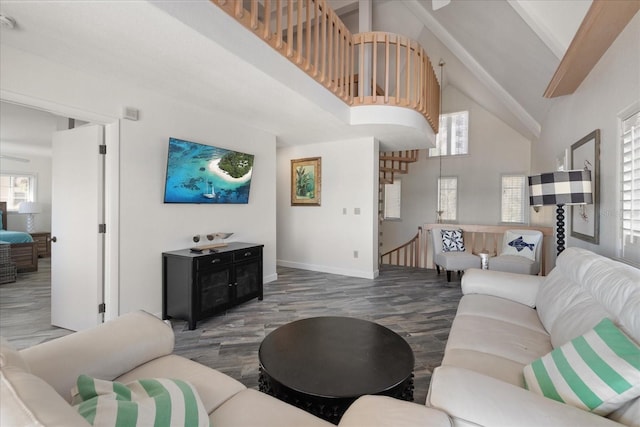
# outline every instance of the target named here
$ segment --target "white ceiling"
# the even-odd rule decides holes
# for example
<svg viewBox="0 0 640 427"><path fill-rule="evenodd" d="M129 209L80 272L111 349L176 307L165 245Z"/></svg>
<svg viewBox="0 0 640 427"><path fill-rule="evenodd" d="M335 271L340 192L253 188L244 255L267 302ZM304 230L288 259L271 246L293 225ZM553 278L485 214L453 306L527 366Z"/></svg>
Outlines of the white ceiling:
<svg viewBox="0 0 640 427"><path fill-rule="evenodd" d="M255 37L242 28L220 28L209 23L219 15L208 0L186 2L168 1L158 2L114 0L108 2L64 1L1 1L0 13L14 17L18 24L15 30L2 29L0 43L64 63L72 68L114 79L124 80L151 91L160 89L168 96L232 117L251 117L254 126L278 136L279 145L347 138L373 134L389 144L421 138L419 132L400 128L355 126L345 124L343 107L337 115L331 101L321 101L301 95L299 87L308 84L303 80L274 78L254 63L229 52L231 37L217 37L214 31L239 31ZM373 29L401 33L420 41L436 65L441 57L447 62L445 84L453 85L524 135L533 139L539 134L539 127L553 100L542 99L542 94L591 2L587 0L456 0L434 12L430 0L373 0ZM10 129L15 111L2 104L0 114L3 148L6 142L29 139ZM357 0L332 0L335 9L346 14L357 12ZM33 136L32 140L41 140L43 136Z"/></svg>

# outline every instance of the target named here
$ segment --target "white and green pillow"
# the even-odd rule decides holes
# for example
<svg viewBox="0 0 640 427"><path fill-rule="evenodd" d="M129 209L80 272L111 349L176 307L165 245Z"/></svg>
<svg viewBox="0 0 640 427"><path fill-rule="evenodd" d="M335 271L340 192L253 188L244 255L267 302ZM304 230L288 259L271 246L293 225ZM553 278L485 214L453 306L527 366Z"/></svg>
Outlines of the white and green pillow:
<svg viewBox="0 0 640 427"><path fill-rule="evenodd" d="M524 368L525 387L532 391L558 401L601 415L606 415L622 406L629 401L640 396L640 347L615 326L611 320L605 318L591 330L554 350Z"/></svg>
<svg viewBox="0 0 640 427"><path fill-rule="evenodd" d="M95 379L85 375L80 375L72 392L72 402L82 416L93 426L111 426L122 427L137 426L172 427L176 426L195 427L210 427L208 415L194 387L186 381L171 379L143 379L125 384L121 383Z"/></svg>

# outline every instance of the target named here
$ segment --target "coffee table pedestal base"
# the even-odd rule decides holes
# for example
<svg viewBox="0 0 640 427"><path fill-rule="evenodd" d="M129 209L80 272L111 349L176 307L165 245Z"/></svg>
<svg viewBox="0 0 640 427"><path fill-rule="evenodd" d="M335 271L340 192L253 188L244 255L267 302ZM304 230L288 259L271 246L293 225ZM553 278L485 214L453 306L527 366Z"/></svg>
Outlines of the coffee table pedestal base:
<svg viewBox="0 0 640 427"><path fill-rule="evenodd" d="M259 385L259 390L304 410L314 415L337 425L345 412L348 408L359 396L348 398L327 398L310 395L293 390L285 386L274 380L260 366ZM414 388L413 379L413 373L408 378L396 386L386 391L378 394L408 401L413 401L413 392Z"/></svg>

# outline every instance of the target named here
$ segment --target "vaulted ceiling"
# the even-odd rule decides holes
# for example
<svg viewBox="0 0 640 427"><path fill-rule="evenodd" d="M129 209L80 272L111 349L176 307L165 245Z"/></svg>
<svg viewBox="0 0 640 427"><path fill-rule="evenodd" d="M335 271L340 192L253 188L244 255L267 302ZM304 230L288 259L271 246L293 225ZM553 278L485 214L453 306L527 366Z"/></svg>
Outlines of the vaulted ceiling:
<svg viewBox="0 0 640 427"><path fill-rule="evenodd" d="M229 52L230 40L217 39L197 26L205 26L209 8L217 7L206 0L188 2L166 1L162 2L130 1L91 2L70 0L63 2L25 2L3 1L0 5L0 13L14 18L18 24L14 30L2 28L0 47L12 47L66 64L70 68L102 76L107 79L122 79L151 90L161 90L169 96L234 117L250 116L254 126L277 135L280 144L302 140L310 142L360 136L369 132L377 132L383 144L396 129L346 127L337 117L300 94L284 80L278 80L234 52ZM435 11L431 0L373 0L372 29L403 34L419 41L436 64L441 58L446 62L443 86L452 85L528 138L535 139L539 134L542 121L554 101L541 97L590 4L591 0L454 0ZM349 25L357 25L359 4L357 0L331 0L331 4ZM2 139L10 123L2 114Z"/></svg>

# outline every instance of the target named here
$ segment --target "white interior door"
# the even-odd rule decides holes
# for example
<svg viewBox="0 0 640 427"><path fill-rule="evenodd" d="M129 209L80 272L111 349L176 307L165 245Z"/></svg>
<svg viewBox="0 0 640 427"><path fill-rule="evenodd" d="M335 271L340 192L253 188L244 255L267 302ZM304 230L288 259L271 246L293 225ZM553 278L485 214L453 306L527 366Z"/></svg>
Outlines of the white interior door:
<svg viewBox="0 0 640 427"><path fill-rule="evenodd" d="M51 321L53 325L76 331L93 327L102 321L102 316L97 308L103 301L104 288L103 277L104 234L99 233L98 225L103 223L104 185L104 155L99 154L99 146L103 144L104 134L103 126L89 125L65 131L56 132L53 136L52 179L52 233L51 272Z"/></svg>

